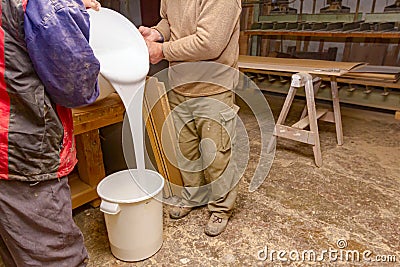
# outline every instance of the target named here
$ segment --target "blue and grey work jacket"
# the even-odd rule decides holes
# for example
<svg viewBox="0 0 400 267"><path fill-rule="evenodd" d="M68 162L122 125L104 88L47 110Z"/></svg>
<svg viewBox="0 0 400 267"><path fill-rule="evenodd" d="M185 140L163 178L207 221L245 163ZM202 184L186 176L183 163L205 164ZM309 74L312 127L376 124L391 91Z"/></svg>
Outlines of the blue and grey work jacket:
<svg viewBox="0 0 400 267"><path fill-rule="evenodd" d="M39 181L60 178L71 172L77 162L74 142L72 114L70 108L86 105L94 102L99 93L97 82L100 65L88 43L89 35L89 16L81 0L11 0L1 0L0 15L0 171L0 179L28 181Z"/></svg>

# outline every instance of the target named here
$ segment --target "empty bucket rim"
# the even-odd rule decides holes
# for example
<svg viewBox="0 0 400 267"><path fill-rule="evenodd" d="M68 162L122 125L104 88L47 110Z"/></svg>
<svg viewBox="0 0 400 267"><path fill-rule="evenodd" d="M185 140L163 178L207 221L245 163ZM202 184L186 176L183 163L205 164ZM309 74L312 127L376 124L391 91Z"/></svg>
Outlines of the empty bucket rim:
<svg viewBox="0 0 400 267"><path fill-rule="evenodd" d="M165 183L164 178L161 174L155 171L146 169L144 171L148 173L152 173L156 175L161 180L161 184L159 188L157 188L154 192L150 194L147 192L145 192L145 196L137 198L134 199L136 200L118 200L106 197L103 193L102 195L101 189L102 185L109 179L114 176L120 175L122 173L134 171L137 171L137 169L126 169L111 174L102 179L98 185L97 186L97 193L101 199L109 202L121 204L127 204L140 202L155 197L163 188ZM140 186L138 187L143 191Z"/></svg>

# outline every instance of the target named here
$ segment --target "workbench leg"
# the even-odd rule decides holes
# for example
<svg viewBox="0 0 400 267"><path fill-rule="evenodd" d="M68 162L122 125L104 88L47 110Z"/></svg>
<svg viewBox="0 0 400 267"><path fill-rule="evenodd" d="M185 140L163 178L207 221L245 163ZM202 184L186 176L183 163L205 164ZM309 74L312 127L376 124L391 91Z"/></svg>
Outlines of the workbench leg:
<svg viewBox="0 0 400 267"><path fill-rule="evenodd" d="M289 89L288 94L286 98L283 106L277 121L276 124L276 125L280 125L284 124L285 121L289 112L290 108L296 93L297 89L296 87L291 86ZM275 128L273 136L272 136L268 145L267 152L268 153L272 152L274 146L276 141L276 128Z"/></svg>
<svg viewBox="0 0 400 267"><path fill-rule="evenodd" d="M98 184L105 176L105 170L103 160L103 154L102 154L100 138L98 129L96 129L91 131L77 135L75 138L76 142L78 163L77 165L78 169L79 177L83 182L90 186L91 190L84 195L80 196L80 204L86 203L98 199L96 188ZM99 202L93 202L92 205L94 206L98 205Z"/></svg>
<svg viewBox="0 0 400 267"><path fill-rule="evenodd" d="M331 79L331 89L333 105L334 114L336 130L337 137L337 141L338 145L343 145L343 135L342 124L340 107L338 89L337 84L336 77L332 76Z"/></svg>
<svg viewBox="0 0 400 267"><path fill-rule="evenodd" d="M319 167L323 166L322 165L322 157L320 145L318 126L314 96L313 83L311 79L306 82L305 86L305 90L307 106L310 130L314 137L313 148L314 156L316 165Z"/></svg>

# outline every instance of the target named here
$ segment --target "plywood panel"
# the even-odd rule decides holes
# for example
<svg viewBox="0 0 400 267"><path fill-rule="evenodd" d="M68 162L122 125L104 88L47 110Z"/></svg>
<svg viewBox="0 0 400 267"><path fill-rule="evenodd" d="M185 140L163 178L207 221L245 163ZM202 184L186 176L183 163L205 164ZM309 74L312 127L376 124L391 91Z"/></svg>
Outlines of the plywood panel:
<svg viewBox="0 0 400 267"><path fill-rule="evenodd" d="M238 64L240 68L264 70L280 71L289 72L307 72L313 74L317 74L333 76L339 76L344 74L358 66L361 66L365 63L359 62L341 62L318 60L300 59L278 58L268 57L246 56L240 55Z"/></svg>
<svg viewBox="0 0 400 267"><path fill-rule="evenodd" d="M144 101L144 117L151 144L155 155L157 166L160 173L164 178L168 179L170 183L180 186L183 185L181 175L176 163L175 149L176 137L174 125L172 121L168 120L170 112L169 104L165 88L163 83L159 82L156 78L152 77L147 80ZM180 192L175 191L176 187L171 187L172 193L179 196Z"/></svg>

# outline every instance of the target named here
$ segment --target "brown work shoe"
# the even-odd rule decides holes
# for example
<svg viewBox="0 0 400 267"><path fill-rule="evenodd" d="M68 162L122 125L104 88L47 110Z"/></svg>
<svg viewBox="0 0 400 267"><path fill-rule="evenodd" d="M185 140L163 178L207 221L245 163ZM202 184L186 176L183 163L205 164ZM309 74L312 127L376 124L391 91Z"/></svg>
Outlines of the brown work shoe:
<svg viewBox="0 0 400 267"><path fill-rule="evenodd" d="M178 206L176 206L172 208L169 213L170 217L170 218L174 219L178 219L182 218L186 216L191 212L192 208L190 207Z"/></svg>
<svg viewBox="0 0 400 267"><path fill-rule="evenodd" d="M224 231L226 227L228 222L228 218L222 218L217 215L214 213L213 213L210 218L205 228L205 233L209 236L216 236L220 234Z"/></svg>

